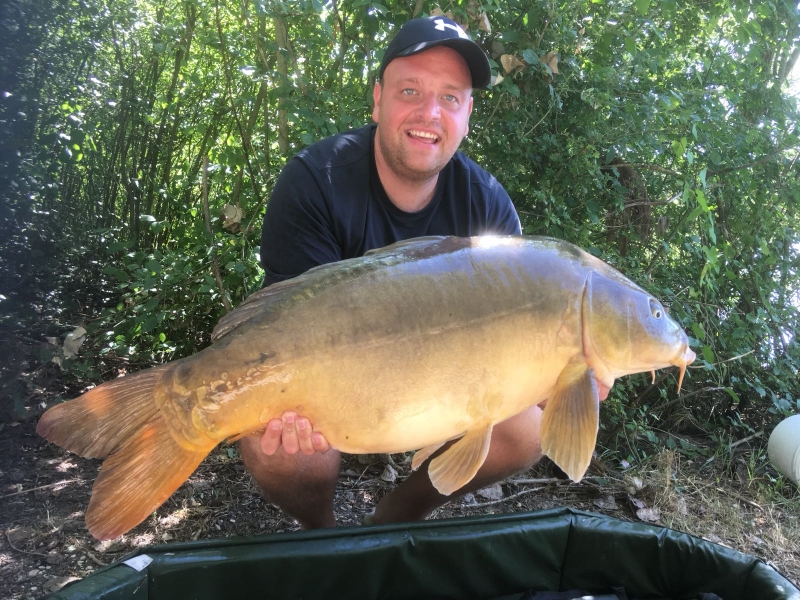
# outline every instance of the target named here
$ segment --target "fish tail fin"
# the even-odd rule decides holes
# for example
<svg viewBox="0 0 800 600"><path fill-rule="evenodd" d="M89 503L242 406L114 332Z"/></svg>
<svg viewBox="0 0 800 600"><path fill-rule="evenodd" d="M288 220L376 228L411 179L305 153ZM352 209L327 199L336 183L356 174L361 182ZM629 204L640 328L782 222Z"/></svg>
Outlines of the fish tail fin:
<svg viewBox="0 0 800 600"><path fill-rule="evenodd" d="M156 415L158 408L154 400L153 389L167 367L163 366L150 369L105 383L89 391L77 398L52 407L40 417L36 429L38 434L50 441L70 451L87 458L104 458L122 444L138 429Z"/></svg>
<svg viewBox="0 0 800 600"><path fill-rule="evenodd" d="M137 431L103 463L99 476L94 485L92 495L86 515L86 522L91 534L99 540L113 539L133 528L140 523L166 500L192 473L213 448L213 443L204 448L190 449L178 443L173 437L165 420L161 415L157 415Z"/></svg>

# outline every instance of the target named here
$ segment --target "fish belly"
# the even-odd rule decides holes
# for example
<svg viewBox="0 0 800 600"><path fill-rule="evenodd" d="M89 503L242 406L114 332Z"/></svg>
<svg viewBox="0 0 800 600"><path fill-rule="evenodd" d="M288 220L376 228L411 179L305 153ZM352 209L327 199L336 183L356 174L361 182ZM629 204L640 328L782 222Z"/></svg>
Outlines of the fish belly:
<svg viewBox="0 0 800 600"><path fill-rule="evenodd" d="M358 349L316 354L298 363L291 380L283 388L289 396L283 408L296 410L310 419L315 429L323 433L334 448L350 453L397 452L412 450L458 437L473 428L502 421L546 399L555 386L558 375L576 349L544 352L540 336L509 335L513 331L519 334L519 319L503 323L494 323L476 333L466 328L436 335L410 335L403 339L384 340Z"/></svg>

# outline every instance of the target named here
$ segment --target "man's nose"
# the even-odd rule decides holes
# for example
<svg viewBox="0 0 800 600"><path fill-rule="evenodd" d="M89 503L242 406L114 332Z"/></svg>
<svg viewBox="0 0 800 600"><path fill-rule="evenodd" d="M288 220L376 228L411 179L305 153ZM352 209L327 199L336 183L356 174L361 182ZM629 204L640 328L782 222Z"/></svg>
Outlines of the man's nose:
<svg viewBox="0 0 800 600"><path fill-rule="evenodd" d="M426 94L423 98L418 108L419 113L425 117L431 119L437 119L440 117L441 109L438 97L436 94Z"/></svg>

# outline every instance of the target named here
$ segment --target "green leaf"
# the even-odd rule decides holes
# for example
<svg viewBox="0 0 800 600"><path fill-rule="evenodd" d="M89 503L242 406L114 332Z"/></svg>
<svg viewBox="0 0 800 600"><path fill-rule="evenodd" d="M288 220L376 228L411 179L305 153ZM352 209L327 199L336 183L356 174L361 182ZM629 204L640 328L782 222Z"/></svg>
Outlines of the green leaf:
<svg viewBox="0 0 800 600"><path fill-rule="evenodd" d="M694 221L698 216L707 212L707 209L702 206L697 206L690 214L686 221L690 222Z"/></svg>
<svg viewBox="0 0 800 600"><path fill-rule="evenodd" d="M725 387L724 390L730 395L733 400L735 405L741 404L740 403L740 398L736 392L731 388L729 387Z"/></svg>
<svg viewBox="0 0 800 600"><path fill-rule="evenodd" d="M635 40L630 36L626 36L624 40L624 44L626 51L632 55L636 55L636 47Z"/></svg>
<svg viewBox="0 0 800 600"><path fill-rule="evenodd" d="M695 192L695 197L697 201L699 206L703 209L703 212L708 212L708 206L705 194L702 190L697 189L693 192Z"/></svg>
<svg viewBox="0 0 800 600"><path fill-rule="evenodd" d="M120 282L128 281L130 279L129 274L125 271L111 265L107 265L102 268L103 273L111 275L114 277Z"/></svg>
<svg viewBox="0 0 800 600"><path fill-rule="evenodd" d="M703 359L712 366L715 361L715 357L711 347L707 345L702 345L702 351Z"/></svg>
<svg viewBox="0 0 800 600"><path fill-rule="evenodd" d="M639 15L646 15L649 9L652 0L636 0L635 3L636 10Z"/></svg>

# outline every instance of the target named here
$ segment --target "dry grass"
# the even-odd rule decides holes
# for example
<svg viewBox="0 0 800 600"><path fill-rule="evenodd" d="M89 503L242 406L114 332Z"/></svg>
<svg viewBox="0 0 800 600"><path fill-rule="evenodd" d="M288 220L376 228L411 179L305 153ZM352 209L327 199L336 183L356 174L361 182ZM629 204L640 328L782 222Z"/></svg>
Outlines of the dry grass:
<svg viewBox="0 0 800 600"><path fill-rule="evenodd" d="M641 495L646 498L660 511L662 523L667 526L766 559L793 581L800 581L800 491L788 481L771 476L768 469L747 469L759 461L758 451L747 451L727 465L716 465L715 469L699 469L696 462L687 460L674 450L664 449L638 472L644 484Z"/></svg>

